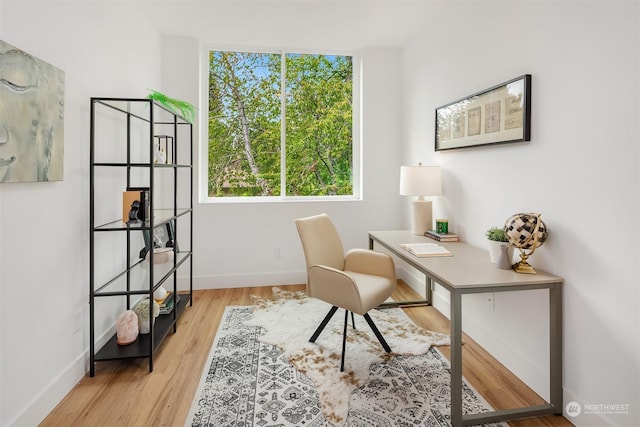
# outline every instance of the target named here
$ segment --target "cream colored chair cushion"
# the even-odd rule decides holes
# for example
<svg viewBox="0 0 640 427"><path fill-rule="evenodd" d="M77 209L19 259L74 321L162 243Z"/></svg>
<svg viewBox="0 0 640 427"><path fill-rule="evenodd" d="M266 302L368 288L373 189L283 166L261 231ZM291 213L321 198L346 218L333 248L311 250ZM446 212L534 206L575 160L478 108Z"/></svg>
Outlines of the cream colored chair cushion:
<svg viewBox="0 0 640 427"><path fill-rule="evenodd" d="M356 249L349 251L345 256L342 242L334 225L326 213L296 220L296 224L303 246L307 268L307 291L308 295L361 315L385 301L392 293L396 287L395 267L392 259L389 255L370 250Z"/></svg>

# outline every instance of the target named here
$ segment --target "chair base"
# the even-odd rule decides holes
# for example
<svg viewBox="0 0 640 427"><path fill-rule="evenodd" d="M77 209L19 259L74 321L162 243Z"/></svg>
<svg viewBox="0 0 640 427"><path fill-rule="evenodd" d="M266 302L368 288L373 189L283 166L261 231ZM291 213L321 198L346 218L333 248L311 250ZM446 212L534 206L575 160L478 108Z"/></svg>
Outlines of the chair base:
<svg viewBox="0 0 640 427"><path fill-rule="evenodd" d="M344 372L344 364L346 349L346 342L348 322L348 315L351 313L353 328L355 329L354 313L345 309L345 313L342 348L341 361L341 367L340 371ZM366 321L381 344L386 353L392 352L388 344L371 318L367 312L363 316ZM314 343L338 309L337 305L332 307L327 314L312 336L309 340L310 342Z"/></svg>
<svg viewBox="0 0 640 427"><path fill-rule="evenodd" d="M378 339L384 349L387 353L391 352L391 349L386 341L380 332L371 318L367 312L363 316Z"/></svg>

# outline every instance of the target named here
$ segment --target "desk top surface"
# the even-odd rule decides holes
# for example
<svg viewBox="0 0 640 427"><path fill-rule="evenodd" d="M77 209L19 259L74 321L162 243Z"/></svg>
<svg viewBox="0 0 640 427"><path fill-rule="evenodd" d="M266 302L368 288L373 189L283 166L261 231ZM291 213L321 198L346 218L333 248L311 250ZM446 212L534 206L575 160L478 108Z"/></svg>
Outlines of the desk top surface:
<svg viewBox="0 0 640 427"><path fill-rule="evenodd" d="M528 286L559 284L563 282L562 278L535 268L537 274L524 274L498 268L490 261L488 251L482 249L463 242L438 242L423 236L415 235L406 230L400 231L369 231L369 237L383 246L402 259L429 276L440 284L452 289L473 288ZM433 257L419 258L399 246L404 243L421 243L423 242L436 243L448 249L454 255L450 257Z"/></svg>

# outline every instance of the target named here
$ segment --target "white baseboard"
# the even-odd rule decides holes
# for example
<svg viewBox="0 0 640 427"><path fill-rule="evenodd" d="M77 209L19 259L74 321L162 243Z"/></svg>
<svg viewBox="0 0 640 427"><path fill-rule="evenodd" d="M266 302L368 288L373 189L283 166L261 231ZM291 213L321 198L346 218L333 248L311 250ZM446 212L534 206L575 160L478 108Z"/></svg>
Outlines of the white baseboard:
<svg viewBox="0 0 640 427"><path fill-rule="evenodd" d="M81 354L55 378L36 396L28 403L24 410L6 425L13 426L36 426L42 422L46 417L78 383L83 378L89 373L89 349L85 348ZM116 331L116 325L115 323L96 339L96 349L99 349L108 342Z"/></svg>
<svg viewBox="0 0 640 427"><path fill-rule="evenodd" d="M38 426L46 417L64 398L78 383L82 378L86 376L89 370L89 351L87 347L79 356L56 377L36 396L28 403L23 411L7 424L9 426ZM115 323L105 332L97 339L96 348L101 348L115 333L116 327Z"/></svg>
<svg viewBox="0 0 640 427"><path fill-rule="evenodd" d="M6 425L10 426L38 426L44 419L63 399L69 392L86 374L86 358L89 352L85 352L76 358L71 365L70 365L47 385L44 390L32 399L27 405L25 409Z"/></svg>
<svg viewBox="0 0 640 427"><path fill-rule="evenodd" d="M423 298L425 297L425 276L420 273L414 269L406 269L400 266L396 267L396 274L397 278L403 281Z"/></svg>
<svg viewBox="0 0 640 427"><path fill-rule="evenodd" d="M409 269L398 267L396 273L397 277L402 280L414 290L423 297L425 297L425 276L413 269ZM434 284L432 288L432 305L440 312L448 318L449 318L449 293L437 284Z"/></svg>
<svg viewBox="0 0 640 427"><path fill-rule="evenodd" d="M276 286L281 285L306 284L306 271L292 271L290 272L285 272L265 273L242 275L193 276L193 290L249 287L260 286ZM189 285L187 278L178 278L178 286L180 290L187 290Z"/></svg>

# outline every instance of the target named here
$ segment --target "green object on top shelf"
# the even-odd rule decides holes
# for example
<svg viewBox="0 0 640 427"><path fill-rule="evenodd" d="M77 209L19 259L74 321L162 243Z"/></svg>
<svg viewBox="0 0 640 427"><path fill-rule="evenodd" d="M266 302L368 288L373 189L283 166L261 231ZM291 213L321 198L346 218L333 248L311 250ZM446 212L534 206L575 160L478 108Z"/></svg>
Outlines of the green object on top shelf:
<svg viewBox="0 0 640 427"><path fill-rule="evenodd" d="M151 90L152 93L147 97L159 103L175 113L179 113L186 120L191 123L194 123L195 113L196 108L188 102L172 98L166 95L156 91Z"/></svg>

